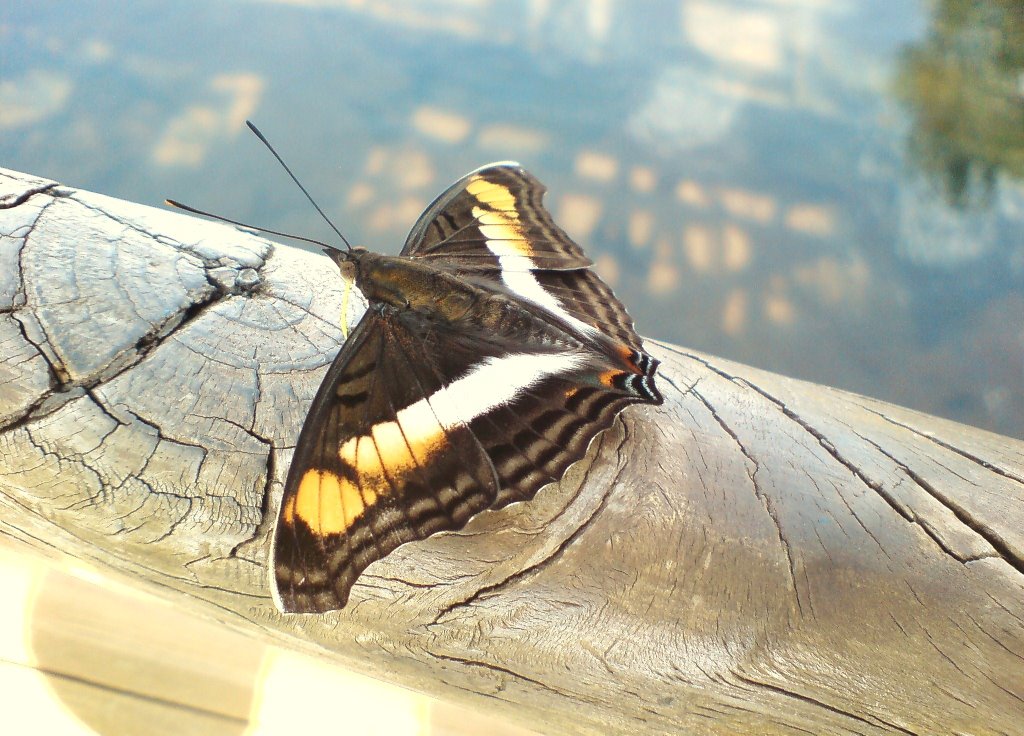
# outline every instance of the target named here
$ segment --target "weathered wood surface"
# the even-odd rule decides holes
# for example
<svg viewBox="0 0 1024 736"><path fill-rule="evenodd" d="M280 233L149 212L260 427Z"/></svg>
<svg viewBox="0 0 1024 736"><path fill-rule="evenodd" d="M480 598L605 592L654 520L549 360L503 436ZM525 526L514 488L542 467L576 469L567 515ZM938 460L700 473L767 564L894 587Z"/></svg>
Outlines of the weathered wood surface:
<svg viewBox="0 0 1024 736"><path fill-rule="evenodd" d="M543 490L533 502L479 515L465 531L407 545L366 571L344 612L312 617L278 615L268 595L267 545L289 456L306 408L340 340L341 279L324 258L225 227L5 172L0 187L0 534L123 573L198 614L294 648L314 647L361 672L484 709L546 733L675 732L739 734L1022 733L1024 725L1024 442L655 342L665 406L630 408L561 483Z"/></svg>
<svg viewBox="0 0 1024 736"><path fill-rule="evenodd" d="M143 591L125 576L100 574L93 568L68 559L50 560L21 545L0 537L0 588L4 593L0 616L0 698L3 707L2 734L68 736L139 734L146 736L276 736L280 734L338 733L347 736L439 734L446 736L532 736L528 732L481 714L354 673L327 660L273 645Z"/></svg>

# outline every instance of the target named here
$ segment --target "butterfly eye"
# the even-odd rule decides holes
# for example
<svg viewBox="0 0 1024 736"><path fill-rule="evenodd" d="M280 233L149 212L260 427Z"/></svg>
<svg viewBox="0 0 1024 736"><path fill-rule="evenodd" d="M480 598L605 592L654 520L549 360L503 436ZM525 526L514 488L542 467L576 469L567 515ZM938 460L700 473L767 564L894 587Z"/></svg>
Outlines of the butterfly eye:
<svg viewBox="0 0 1024 736"><path fill-rule="evenodd" d="M354 261L348 260L338 261L338 266L344 279L349 282L353 281L356 277L357 271L357 265Z"/></svg>

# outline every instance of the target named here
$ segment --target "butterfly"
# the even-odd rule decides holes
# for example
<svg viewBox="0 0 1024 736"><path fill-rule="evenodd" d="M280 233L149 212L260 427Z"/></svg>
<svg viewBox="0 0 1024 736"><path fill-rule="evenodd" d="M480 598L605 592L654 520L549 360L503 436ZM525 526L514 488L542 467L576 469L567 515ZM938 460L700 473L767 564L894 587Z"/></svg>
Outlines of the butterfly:
<svg viewBox="0 0 1024 736"><path fill-rule="evenodd" d="M286 479L272 546L272 588L275 602L284 613L314 613L343 608L360 573L404 543L463 528L478 512L532 499L540 487L558 480L627 404L663 402L654 381L658 361L645 352L624 307L591 268L592 262L553 220L541 202L545 187L516 162L490 164L466 175L437 198L417 220L399 256L382 255L362 248L324 250L367 299L368 308L326 373L305 420Z"/></svg>

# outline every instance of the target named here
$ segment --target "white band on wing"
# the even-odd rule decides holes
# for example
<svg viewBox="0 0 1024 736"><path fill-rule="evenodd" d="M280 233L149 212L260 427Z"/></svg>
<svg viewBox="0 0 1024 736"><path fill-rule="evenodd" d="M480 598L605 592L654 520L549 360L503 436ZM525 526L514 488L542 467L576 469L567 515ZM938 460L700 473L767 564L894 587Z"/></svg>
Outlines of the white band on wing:
<svg viewBox="0 0 1024 736"><path fill-rule="evenodd" d="M523 251L528 244L518 223L518 214L514 212L493 212L474 206L473 213L478 222L479 229L485 237L488 250L498 258L502 281L517 295L546 309L584 335L599 332L596 328L580 320L568 312L557 298L545 291L532 272L533 262Z"/></svg>
<svg viewBox="0 0 1024 736"><path fill-rule="evenodd" d="M549 376L569 373L585 365L588 357L578 353L561 353L539 354L528 353L487 358L447 386L397 412L397 420L407 435L416 433L416 427L422 427L429 431L439 423L447 430L466 424L493 409L511 402L518 394Z"/></svg>

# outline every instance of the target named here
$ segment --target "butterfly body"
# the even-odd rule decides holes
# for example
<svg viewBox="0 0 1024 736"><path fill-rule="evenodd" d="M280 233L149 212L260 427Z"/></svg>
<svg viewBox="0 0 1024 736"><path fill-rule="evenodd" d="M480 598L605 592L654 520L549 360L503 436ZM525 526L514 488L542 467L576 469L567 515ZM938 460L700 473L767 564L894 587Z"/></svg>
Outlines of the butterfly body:
<svg viewBox="0 0 1024 736"><path fill-rule="evenodd" d="M361 248L328 253L368 300L367 311L328 371L306 419L287 478L273 546L274 593L280 609L290 612L319 612L344 607L354 581L366 566L404 543L462 527L478 512L531 498L542 485L559 480L569 464L582 457L591 440L629 403L662 403L653 381L657 362L643 351L627 314L605 284L589 269L590 260L554 223L539 202L544 187L516 164L495 164L467 175L439 197L414 226L401 256L385 256Z"/></svg>
<svg viewBox="0 0 1024 736"><path fill-rule="evenodd" d="M533 352L554 351L575 351L585 355L589 351L604 352L613 363L622 364L622 357L614 348L614 343L601 333L583 334L545 310L525 303L506 288L483 280L475 281L472 276L462 277L443 267L415 261L409 258L388 256L360 249L330 253L344 274L351 273L356 286L367 300L371 308L394 319L401 319L401 312L409 313L405 319L410 324L444 324L468 333L487 334ZM594 359L595 367L601 360Z"/></svg>

